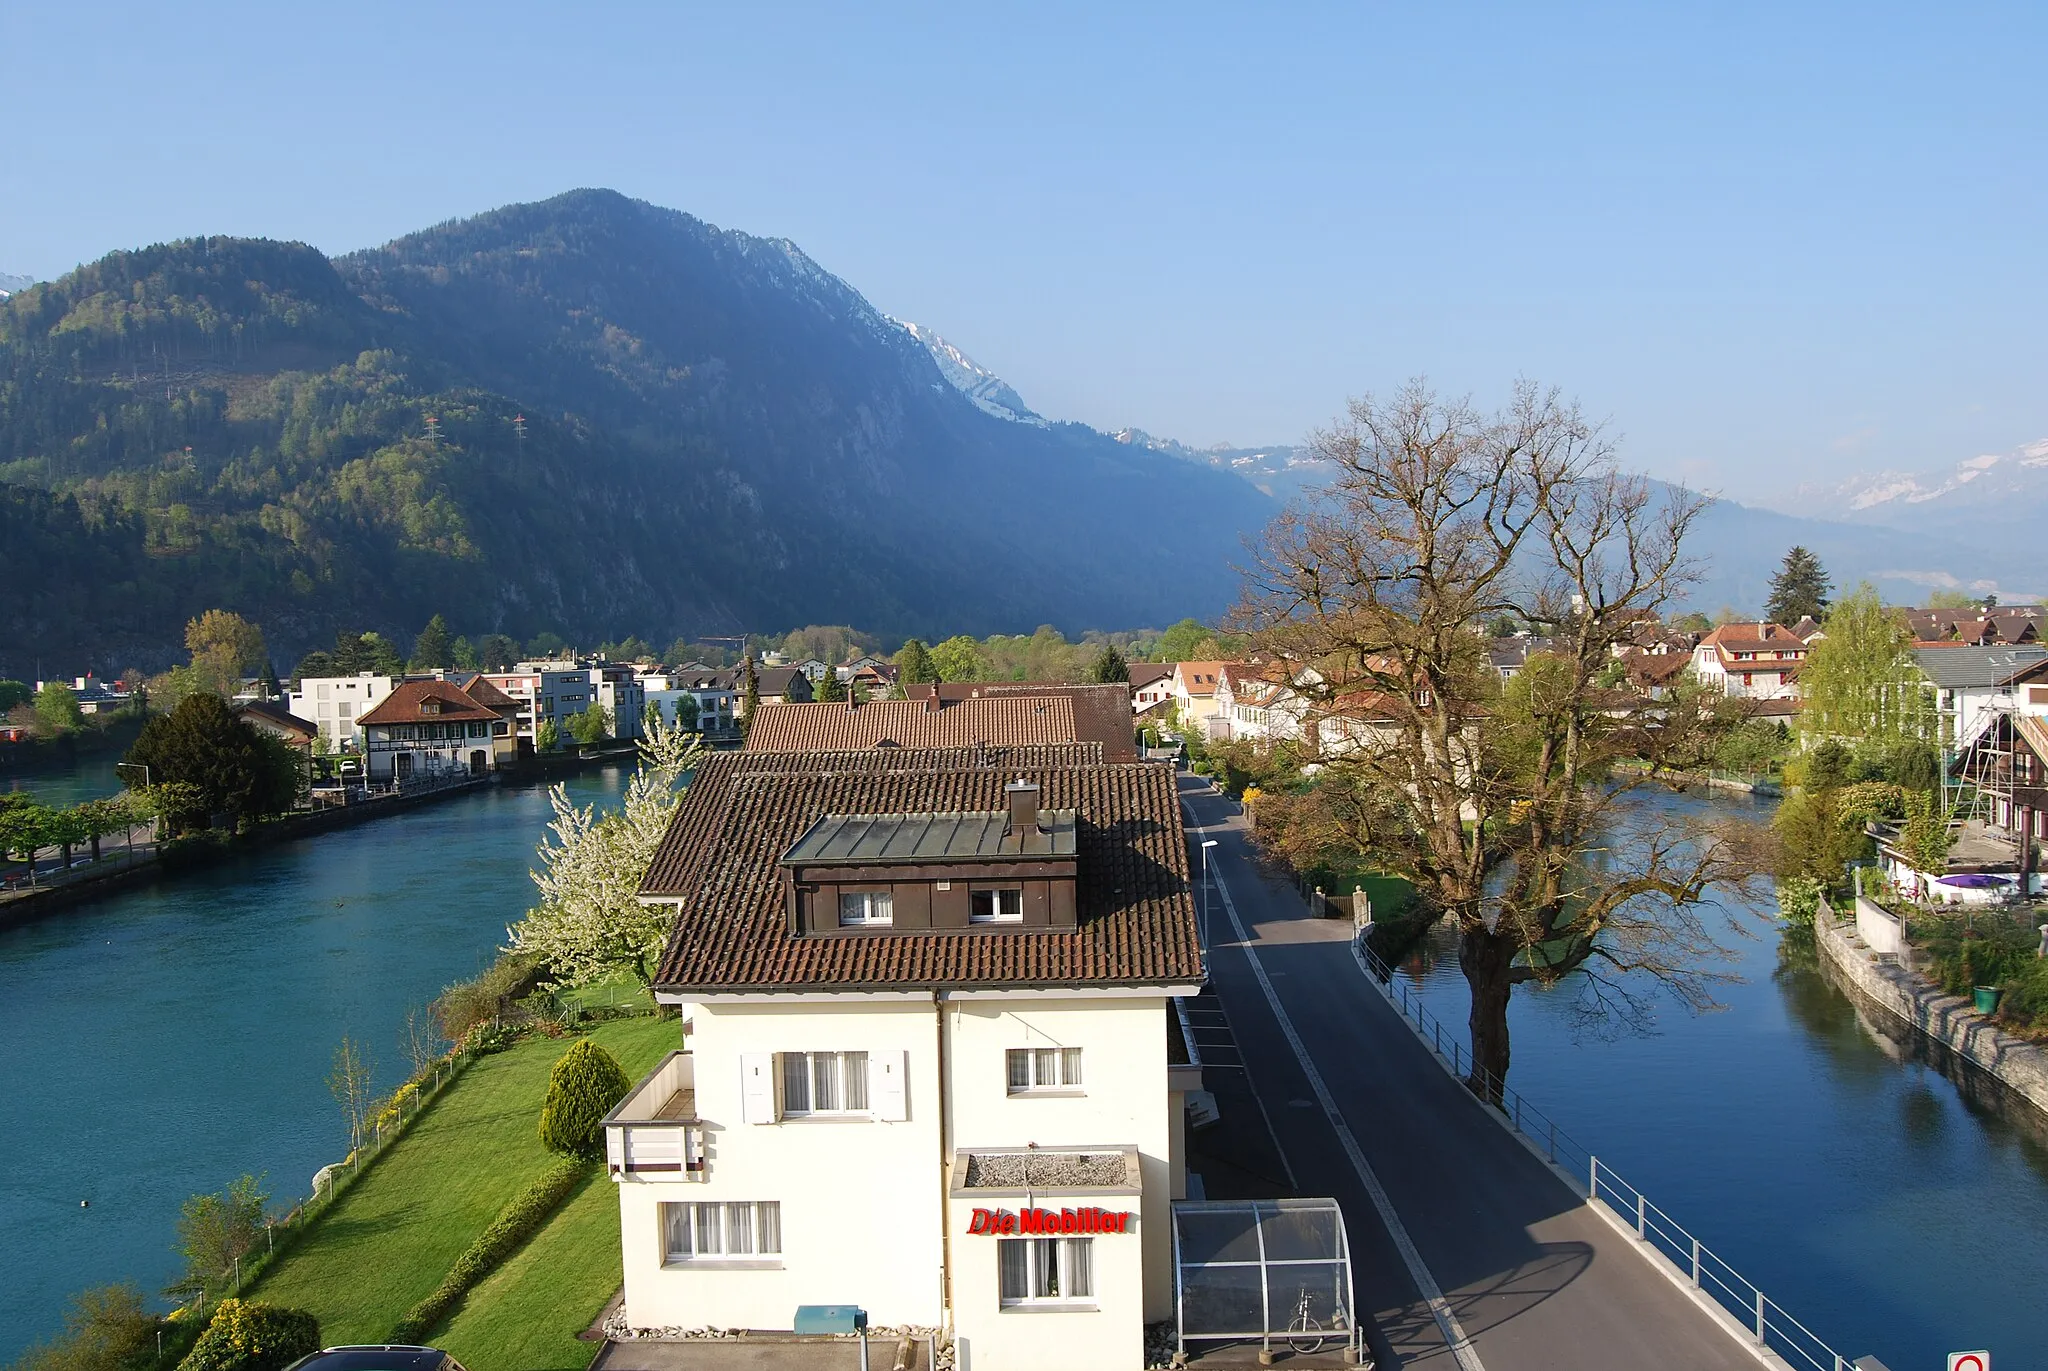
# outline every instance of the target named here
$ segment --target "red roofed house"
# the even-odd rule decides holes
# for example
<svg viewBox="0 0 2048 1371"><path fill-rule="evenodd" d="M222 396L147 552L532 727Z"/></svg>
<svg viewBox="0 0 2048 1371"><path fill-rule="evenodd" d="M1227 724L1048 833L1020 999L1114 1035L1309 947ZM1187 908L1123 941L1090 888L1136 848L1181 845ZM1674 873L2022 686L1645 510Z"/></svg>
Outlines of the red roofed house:
<svg viewBox="0 0 2048 1371"><path fill-rule="evenodd" d="M1704 636L1692 654L1693 669L1703 682L1721 689L1727 696L1757 699L1798 699L1796 677L1808 647L1790 630L1774 623L1745 622L1723 625Z"/></svg>
<svg viewBox="0 0 2048 1371"><path fill-rule="evenodd" d="M1200 728L1205 737L1223 737L1221 717L1222 704L1217 697L1217 689L1225 668L1232 664L1220 661L1175 663L1170 681L1172 698L1177 706L1182 725Z"/></svg>
<svg viewBox="0 0 2048 1371"><path fill-rule="evenodd" d="M1187 1195L1186 1094L1202 1082L1171 1002L1199 992L1206 973L1173 769L1162 762L1107 762L1100 744L767 753L749 749L706 757L653 858L638 896L675 914L652 989L682 1017L674 1051L606 1118L607 1170L618 1191L627 1326L788 1328L801 1306L832 1303L864 1309L871 1324L949 1327L959 1365L978 1371L1119 1371L1145 1362L1145 1326L1175 1317L1175 1205Z"/></svg>
<svg viewBox="0 0 2048 1371"><path fill-rule="evenodd" d="M453 777L459 774L482 775L490 768L494 749L494 726L500 722L500 714L476 701L453 682L429 679L405 681L356 722L365 735L366 771L371 782L403 781L424 776Z"/></svg>

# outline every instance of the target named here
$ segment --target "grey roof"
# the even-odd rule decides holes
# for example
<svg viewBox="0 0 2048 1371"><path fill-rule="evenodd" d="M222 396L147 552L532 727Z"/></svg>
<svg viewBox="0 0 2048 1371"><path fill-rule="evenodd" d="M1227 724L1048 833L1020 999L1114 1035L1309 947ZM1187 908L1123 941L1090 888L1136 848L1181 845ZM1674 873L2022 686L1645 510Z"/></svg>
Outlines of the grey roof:
<svg viewBox="0 0 2048 1371"><path fill-rule="evenodd" d="M826 815L811 826L781 857L782 865L940 862L1028 857L1073 857L1077 854L1076 810L1040 810L1038 824L1020 837L1010 832L1007 811Z"/></svg>
<svg viewBox="0 0 2048 1371"><path fill-rule="evenodd" d="M1948 689L1992 687L2005 684L2048 659L2048 648L2003 646L1959 646L1915 649L1914 656L1921 670L1937 687Z"/></svg>

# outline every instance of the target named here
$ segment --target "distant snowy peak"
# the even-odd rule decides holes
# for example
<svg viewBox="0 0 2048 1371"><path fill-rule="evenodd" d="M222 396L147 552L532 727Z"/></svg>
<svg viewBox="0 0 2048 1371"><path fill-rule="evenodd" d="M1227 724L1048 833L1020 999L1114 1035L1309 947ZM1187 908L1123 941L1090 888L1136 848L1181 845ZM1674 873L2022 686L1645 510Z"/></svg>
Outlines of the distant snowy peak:
<svg viewBox="0 0 2048 1371"><path fill-rule="evenodd" d="M34 283L33 278L0 272L0 298L5 298L11 294L27 288Z"/></svg>
<svg viewBox="0 0 2048 1371"><path fill-rule="evenodd" d="M915 323L898 320L899 324L930 354L944 379L986 413L1003 420L1039 427L1048 427L1047 421L1029 408L1012 387L931 330Z"/></svg>
<svg viewBox="0 0 2048 1371"><path fill-rule="evenodd" d="M1276 499L1288 500L1327 483L1332 473L1329 465L1306 449L1286 444L1260 448L1242 448L1223 443L1200 449L1174 439L1156 437L1139 428L1123 428L1110 434L1116 441L1232 472Z"/></svg>
<svg viewBox="0 0 2048 1371"><path fill-rule="evenodd" d="M1947 504L1998 502L2028 498L2038 501L2048 494L2048 440L2039 440L2004 454L1985 454L1961 461L1945 471L1916 473L1882 472L1861 477L1840 488L1839 497L1850 514L1878 517L1938 501Z"/></svg>

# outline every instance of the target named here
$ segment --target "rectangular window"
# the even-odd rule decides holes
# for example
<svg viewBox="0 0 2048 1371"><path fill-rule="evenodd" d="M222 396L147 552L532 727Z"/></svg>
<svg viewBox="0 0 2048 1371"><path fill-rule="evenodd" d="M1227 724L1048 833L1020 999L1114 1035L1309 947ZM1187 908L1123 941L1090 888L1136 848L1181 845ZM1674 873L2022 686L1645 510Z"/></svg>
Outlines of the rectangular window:
<svg viewBox="0 0 2048 1371"><path fill-rule="evenodd" d="M660 1204L665 1260L670 1262L699 1260L766 1260L781 1255L779 1202L671 1203Z"/></svg>
<svg viewBox="0 0 2048 1371"><path fill-rule="evenodd" d="M1022 895L1021 888L1006 888L975 890L971 892L970 923L1018 923L1022 921Z"/></svg>
<svg viewBox="0 0 2048 1371"><path fill-rule="evenodd" d="M1093 1300L1092 1269L1092 1237L1000 1239L998 1244L1000 1301L1005 1306L1047 1302L1084 1302Z"/></svg>
<svg viewBox="0 0 2048 1371"><path fill-rule="evenodd" d="M869 1111L867 1083L868 1053L854 1052L781 1053L782 1111L783 1116L847 1115L864 1114Z"/></svg>
<svg viewBox="0 0 2048 1371"><path fill-rule="evenodd" d="M886 891L846 891L839 894L839 923L841 927L886 926L892 924L892 895Z"/></svg>
<svg viewBox="0 0 2048 1371"><path fill-rule="evenodd" d="M1073 1090L1082 1087L1081 1049L1077 1047L1009 1049L1006 1054L1006 1075L1009 1092L1014 1094L1046 1090Z"/></svg>

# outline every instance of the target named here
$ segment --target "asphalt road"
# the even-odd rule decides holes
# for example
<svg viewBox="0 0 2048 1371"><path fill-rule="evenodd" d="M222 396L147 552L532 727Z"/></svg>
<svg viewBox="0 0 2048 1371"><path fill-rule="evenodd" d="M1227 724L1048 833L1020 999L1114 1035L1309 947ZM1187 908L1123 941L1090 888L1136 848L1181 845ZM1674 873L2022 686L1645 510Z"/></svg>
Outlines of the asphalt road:
<svg viewBox="0 0 2048 1371"><path fill-rule="evenodd" d="M1349 951L1347 922L1311 919L1292 887L1263 873L1252 860L1238 806L1183 775L1191 844L1216 839L1209 853L1211 977L1299 1194L1336 1196L1345 1212L1359 1301L1379 1326L1370 1337L1381 1366L1455 1371L1757 1371L1759 1360L1513 1137L1440 1067L1365 977Z"/></svg>

